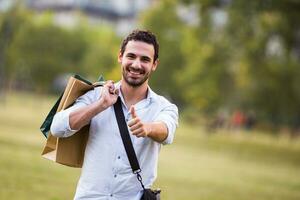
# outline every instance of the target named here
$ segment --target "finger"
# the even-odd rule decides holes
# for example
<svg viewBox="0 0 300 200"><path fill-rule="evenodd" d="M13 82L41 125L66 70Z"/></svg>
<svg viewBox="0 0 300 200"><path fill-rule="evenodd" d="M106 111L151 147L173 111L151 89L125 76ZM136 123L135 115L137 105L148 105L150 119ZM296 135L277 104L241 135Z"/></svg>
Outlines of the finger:
<svg viewBox="0 0 300 200"><path fill-rule="evenodd" d="M143 130L139 133L135 135L135 136L139 138L140 137L146 137L147 135L144 129L141 129Z"/></svg>
<svg viewBox="0 0 300 200"><path fill-rule="evenodd" d="M114 84L112 84L108 86L109 90L110 95L111 94L116 94L114 93L115 89L115 88Z"/></svg>
<svg viewBox="0 0 300 200"><path fill-rule="evenodd" d="M108 80L107 79L106 84L113 84L115 82L112 80Z"/></svg>
<svg viewBox="0 0 300 200"><path fill-rule="evenodd" d="M107 80L104 86L109 87L112 85L114 85L114 82L112 80L108 80L108 82Z"/></svg>
<svg viewBox="0 0 300 200"><path fill-rule="evenodd" d="M114 93L117 97L119 94L119 89L115 89L114 92Z"/></svg>
<svg viewBox="0 0 300 200"><path fill-rule="evenodd" d="M132 106L130 107L130 111L132 118L136 118L137 117L136 113L135 108L136 107Z"/></svg>
<svg viewBox="0 0 300 200"><path fill-rule="evenodd" d="M137 123L131 126L130 127L130 131L133 131L142 127L142 124L141 123Z"/></svg>
<svg viewBox="0 0 300 200"><path fill-rule="evenodd" d="M142 128L138 128L140 129L137 129L131 132L133 135L139 135L143 133L143 129Z"/></svg>
<svg viewBox="0 0 300 200"><path fill-rule="evenodd" d="M136 137L140 138L141 137L146 137L146 135L143 131L142 133L136 135Z"/></svg>
<svg viewBox="0 0 300 200"><path fill-rule="evenodd" d="M127 125L130 127L136 124L140 121L139 118L135 118L131 119L130 121L128 121Z"/></svg>
<svg viewBox="0 0 300 200"><path fill-rule="evenodd" d="M113 86L113 82L111 81L107 81L104 86L103 86L105 90L110 91L110 88L112 84Z"/></svg>
<svg viewBox="0 0 300 200"><path fill-rule="evenodd" d="M114 85L113 84L115 83L111 80L109 80L105 82L104 86Z"/></svg>

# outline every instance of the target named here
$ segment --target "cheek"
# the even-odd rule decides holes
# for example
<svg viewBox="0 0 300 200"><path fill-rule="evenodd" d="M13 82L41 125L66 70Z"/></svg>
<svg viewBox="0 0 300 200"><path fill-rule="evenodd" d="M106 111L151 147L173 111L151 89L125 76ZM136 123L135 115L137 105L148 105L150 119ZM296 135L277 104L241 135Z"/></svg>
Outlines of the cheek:
<svg viewBox="0 0 300 200"><path fill-rule="evenodd" d="M131 65L131 61L129 60L123 60L122 65L126 67L130 65Z"/></svg>
<svg viewBox="0 0 300 200"><path fill-rule="evenodd" d="M125 69L128 65L128 63L127 62L123 60L120 64L121 64L121 68Z"/></svg>

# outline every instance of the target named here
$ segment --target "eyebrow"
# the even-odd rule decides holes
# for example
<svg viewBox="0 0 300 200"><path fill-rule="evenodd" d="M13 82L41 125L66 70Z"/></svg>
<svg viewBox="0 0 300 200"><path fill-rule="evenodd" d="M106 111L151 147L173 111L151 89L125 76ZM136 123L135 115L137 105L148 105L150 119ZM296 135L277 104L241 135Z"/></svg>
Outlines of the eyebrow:
<svg viewBox="0 0 300 200"><path fill-rule="evenodd" d="M142 56L142 58L141 56L142 60L151 61L151 58L147 56Z"/></svg>
<svg viewBox="0 0 300 200"><path fill-rule="evenodd" d="M127 53L126 56L135 56L133 57L137 56L133 53Z"/></svg>
<svg viewBox="0 0 300 200"><path fill-rule="evenodd" d="M151 61L151 58L147 56L141 56L141 58L142 60ZM130 53L130 52L125 55L131 57L136 57L137 55L133 53Z"/></svg>

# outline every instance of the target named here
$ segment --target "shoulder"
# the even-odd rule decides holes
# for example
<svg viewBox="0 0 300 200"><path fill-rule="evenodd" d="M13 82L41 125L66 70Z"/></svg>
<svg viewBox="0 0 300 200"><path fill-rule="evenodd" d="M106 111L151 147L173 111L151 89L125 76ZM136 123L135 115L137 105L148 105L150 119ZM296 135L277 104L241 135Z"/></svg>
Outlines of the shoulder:
<svg viewBox="0 0 300 200"><path fill-rule="evenodd" d="M92 90L93 92L93 94L97 100L98 99L100 98L103 87L101 85L100 87L96 87Z"/></svg>
<svg viewBox="0 0 300 200"><path fill-rule="evenodd" d="M162 107L167 107L171 106L174 107L178 108L177 107L174 103L170 102L172 101L163 96L158 94L151 90L151 97L154 103L158 104L159 105Z"/></svg>
<svg viewBox="0 0 300 200"><path fill-rule="evenodd" d="M88 91L79 98L78 101L85 101L91 103L95 101L100 98L102 89L102 87L97 87L95 88L94 88Z"/></svg>

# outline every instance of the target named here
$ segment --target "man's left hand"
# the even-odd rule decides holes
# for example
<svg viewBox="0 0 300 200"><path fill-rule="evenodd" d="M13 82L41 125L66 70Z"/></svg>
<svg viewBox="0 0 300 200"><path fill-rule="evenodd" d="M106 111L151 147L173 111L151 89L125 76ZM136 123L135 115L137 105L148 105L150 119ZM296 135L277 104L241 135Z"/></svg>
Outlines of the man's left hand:
<svg viewBox="0 0 300 200"><path fill-rule="evenodd" d="M129 128L132 134L136 136L137 137L147 137L151 131L151 127L150 124L144 123L143 123L137 115L135 110L134 106L131 106L130 111L132 118L128 123Z"/></svg>

